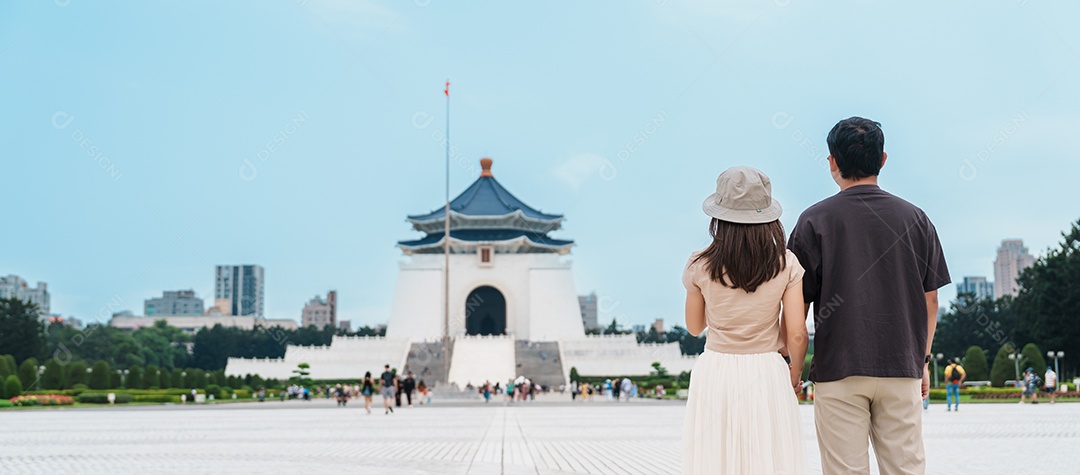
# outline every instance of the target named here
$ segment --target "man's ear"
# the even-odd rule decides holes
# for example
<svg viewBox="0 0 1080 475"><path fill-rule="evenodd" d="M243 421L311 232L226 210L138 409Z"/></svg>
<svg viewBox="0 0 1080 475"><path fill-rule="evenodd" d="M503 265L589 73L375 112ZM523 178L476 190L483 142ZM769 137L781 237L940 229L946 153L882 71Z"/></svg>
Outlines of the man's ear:
<svg viewBox="0 0 1080 475"><path fill-rule="evenodd" d="M883 152L881 162L881 164L879 168L884 168L885 164L887 160L887 153L885 152Z"/></svg>
<svg viewBox="0 0 1080 475"><path fill-rule="evenodd" d="M833 156L830 154L828 157L829 167L831 172L839 172L838 167Z"/></svg>

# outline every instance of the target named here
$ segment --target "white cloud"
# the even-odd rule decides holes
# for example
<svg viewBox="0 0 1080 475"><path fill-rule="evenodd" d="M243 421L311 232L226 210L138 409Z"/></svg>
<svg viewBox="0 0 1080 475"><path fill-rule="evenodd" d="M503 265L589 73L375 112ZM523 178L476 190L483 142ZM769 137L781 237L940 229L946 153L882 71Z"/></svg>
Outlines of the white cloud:
<svg viewBox="0 0 1080 475"><path fill-rule="evenodd" d="M570 187L577 190L588 181L599 176L601 166L604 162L604 157L593 153L579 153L573 155L567 160L555 168L553 172L556 179Z"/></svg>

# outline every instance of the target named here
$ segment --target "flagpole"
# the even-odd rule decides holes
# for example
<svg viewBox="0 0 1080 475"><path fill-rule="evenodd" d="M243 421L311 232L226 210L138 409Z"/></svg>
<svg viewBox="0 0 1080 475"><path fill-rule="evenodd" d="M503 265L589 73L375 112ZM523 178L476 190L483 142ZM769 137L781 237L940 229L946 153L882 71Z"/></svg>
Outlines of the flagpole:
<svg viewBox="0 0 1080 475"><path fill-rule="evenodd" d="M444 93L446 97L445 150L445 180L444 243L443 247L445 260L444 269L444 349L447 384L449 384L450 354L450 290L449 279L450 257L450 175L450 119L449 80L446 79Z"/></svg>

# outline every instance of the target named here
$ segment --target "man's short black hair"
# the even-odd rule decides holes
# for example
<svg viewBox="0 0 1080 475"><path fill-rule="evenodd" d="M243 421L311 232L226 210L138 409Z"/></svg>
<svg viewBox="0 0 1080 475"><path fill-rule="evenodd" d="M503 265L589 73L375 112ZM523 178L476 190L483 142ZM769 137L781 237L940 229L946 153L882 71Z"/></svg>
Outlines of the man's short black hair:
<svg viewBox="0 0 1080 475"><path fill-rule="evenodd" d="M838 122L829 133L827 140L829 151L844 179L858 179L878 175L881 167L884 143L884 137L880 123L860 117L852 117Z"/></svg>

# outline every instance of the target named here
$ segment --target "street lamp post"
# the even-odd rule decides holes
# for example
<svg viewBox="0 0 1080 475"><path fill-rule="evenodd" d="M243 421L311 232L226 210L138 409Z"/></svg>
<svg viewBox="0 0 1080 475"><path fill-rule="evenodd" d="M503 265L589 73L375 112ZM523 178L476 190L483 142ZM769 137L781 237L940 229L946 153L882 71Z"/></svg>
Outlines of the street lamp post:
<svg viewBox="0 0 1080 475"><path fill-rule="evenodd" d="M1015 386L1018 387L1020 386L1019 372L1019 368L1020 354L1018 353L1009 354L1009 359L1014 361L1015 381Z"/></svg>
<svg viewBox="0 0 1080 475"><path fill-rule="evenodd" d="M944 355L941 353L936 353L934 360L934 387L939 387L938 365L938 361L943 358Z"/></svg>
<svg viewBox="0 0 1080 475"><path fill-rule="evenodd" d="M40 390L42 386L41 381L43 377L43 375L45 371L45 366L44 365L40 366L39 366L38 370L37 387Z"/></svg>

